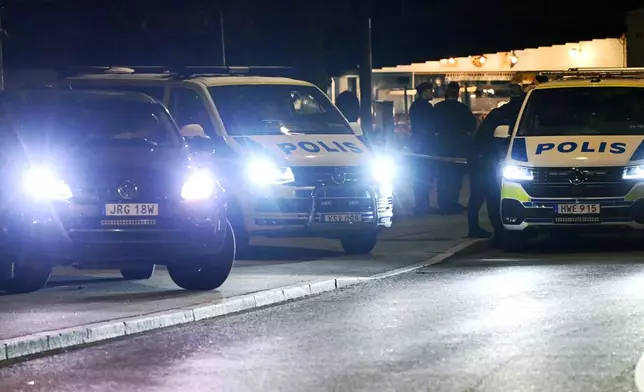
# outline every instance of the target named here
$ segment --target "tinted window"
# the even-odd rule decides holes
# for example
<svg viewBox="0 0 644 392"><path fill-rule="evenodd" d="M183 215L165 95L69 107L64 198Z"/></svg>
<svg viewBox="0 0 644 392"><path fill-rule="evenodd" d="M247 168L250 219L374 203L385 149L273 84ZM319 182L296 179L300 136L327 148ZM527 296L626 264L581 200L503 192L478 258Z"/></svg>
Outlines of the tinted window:
<svg viewBox="0 0 644 392"><path fill-rule="evenodd" d="M214 102L228 133L232 135L253 135L291 133L328 134L352 134L351 128L336 108L323 93L314 87L286 85L236 85L212 87L209 89Z"/></svg>
<svg viewBox="0 0 644 392"><path fill-rule="evenodd" d="M162 102L164 98L164 87L147 86L133 85L111 85L109 86L91 86L93 87L80 86L73 88L76 90L97 90L124 91L139 92L145 94Z"/></svg>
<svg viewBox="0 0 644 392"><path fill-rule="evenodd" d="M4 93L0 96L0 130L13 132L23 141L37 141L44 138L64 143L81 144L85 143L139 145L181 145L181 140L173 123L162 104L137 99L127 98L122 95L47 91L18 92Z"/></svg>
<svg viewBox="0 0 644 392"><path fill-rule="evenodd" d="M579 87L577 88L556 88L533 91L529 99L518 130L518 136L584 135L603 134L644 134L644 88L614 87Z"/></svg>
<svg viewBox="0 0 644 392"><path fill-rule="evenodd" d="M170 101L170 111L175 120L180 127L191 124L198 124L202 126L207 134L213 136L214 132L213 126L204 101L200 96L197 91L185 88L176 88L171 90Z"/></svg>

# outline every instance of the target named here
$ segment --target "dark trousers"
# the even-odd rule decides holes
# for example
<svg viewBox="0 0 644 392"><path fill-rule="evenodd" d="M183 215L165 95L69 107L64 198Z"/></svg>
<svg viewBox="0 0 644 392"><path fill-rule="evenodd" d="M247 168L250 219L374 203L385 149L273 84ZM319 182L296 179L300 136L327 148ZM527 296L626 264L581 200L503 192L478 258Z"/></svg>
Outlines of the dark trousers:
<svg viewBox="0 0 644 392"><path fill-rule="evenodd" d="M500 176L498 166L492 162L478 161L479 160L468 163L468 167L470 176L470 197L468 205L468 224L470 232L475 231L480 229L479 220L479 212L485 201L487 210L490 221L497 236L503 232L503 228L500 211L501 193L501 187Z"/></svg>
<svg viewBox="0 0 644 392"><path fill-rule="evenodd" d="M434 170L431 161L427 159L419 159L414 162L414 209L416 213L430 213L430 195L431 189L434 179Z"/></svg>
<svg viewBox="0 0 644 392"><path fill-rule="evenodd" d="M462 164L457 164L446 162L441 162L438 167L437 172L437 201L440 209L445 212L462 212L462 207L459 203L459 199L461 191L465 170Z"/></svg>

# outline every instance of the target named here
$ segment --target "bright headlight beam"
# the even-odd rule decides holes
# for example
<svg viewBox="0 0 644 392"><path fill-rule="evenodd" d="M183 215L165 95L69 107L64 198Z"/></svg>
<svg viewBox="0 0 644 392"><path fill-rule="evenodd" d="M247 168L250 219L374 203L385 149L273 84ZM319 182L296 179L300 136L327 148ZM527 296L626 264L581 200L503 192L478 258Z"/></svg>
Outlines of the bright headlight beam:
<svg viewBox="0 0 644 392"><path fill-rule="evenodd" d="M394 161L390 159L382 158L378 158L373 162L372 167L372 174L375 180L381 183L390 183L394 180L396 171Z"/></svg>
<svg viewBox="0 0 644 392"><path fill-rule="evenodd" d="M529 181L533 180L533 176L532 169L527 167L520 166L507 164L503 168L503 177L508 180L521 181Z"/></svg>
<svg viewBox="0 0 644 392"><path fill-rule="evenodd" d="M632 166L624 168L623 174L622 178L628 180L644 180L644 167L640 166Z"/></svg>
<svg viewBox="0 0 644 392"><path fill-rule="evenodd" d="M279 167L271 161L267 159L254 159L249 162L247 166L247 174L248 178L252 183L260 185L279 184L286 184L294 181L294 176L290 167Z"/></svg>
<svg viewBox="0 0 644 392"><path fill-rule="evenodd" d="M51 170L45 166L39 166L28 169L23 175L22 184L24 192L33 199L42 200L66 200L72 198L72 193L70 187Z"/></svg>
<svg viewBox="0 0 644 392"><path fill-rule="evenodd" d="M185 200L195 201L202 200L206 200L212 197L215 191L215 182L213 176L208 172L203 171L203 172L192 173L184 183L181 192L181 197Z"/></svg>

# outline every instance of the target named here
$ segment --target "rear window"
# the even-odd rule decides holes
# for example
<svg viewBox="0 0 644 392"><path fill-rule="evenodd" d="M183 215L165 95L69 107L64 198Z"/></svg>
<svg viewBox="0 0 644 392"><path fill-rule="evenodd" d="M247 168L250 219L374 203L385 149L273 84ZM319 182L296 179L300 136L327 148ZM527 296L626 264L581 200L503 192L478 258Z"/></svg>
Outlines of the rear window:
<svg viewBox="0 0 644 392"><path fill-rule="evenodd" d="M627 135L644 135L644 88L628 87L578 87L574 88L557 88L532 91L519 126L517 136L593 135L604 134Z"/></svg>

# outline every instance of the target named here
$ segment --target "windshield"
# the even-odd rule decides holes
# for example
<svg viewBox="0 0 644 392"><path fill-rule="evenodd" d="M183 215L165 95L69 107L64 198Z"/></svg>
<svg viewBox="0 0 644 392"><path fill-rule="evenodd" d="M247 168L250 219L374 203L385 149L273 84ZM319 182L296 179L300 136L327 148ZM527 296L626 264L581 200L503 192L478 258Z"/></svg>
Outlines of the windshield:
<svg viewBox="0 0 644 392"><path fill-rule="evenodd" d="M633 135L644 135L644 88L620 87L579 87L577 88L556 88L533 91L529 99L518 130L517 136L593 135L598 134Z"/></svg>
<svg viewBox="0 0 644 392"><path fill-rule="evenodd" d="M5 92L0 98L0 121L3 131L11 130L22 141L46 140L58 144L88 144L173 146L180 145L181 140L172 121L161 104L134 99L129 97L104 93L80 93L47 91Z"/></svg>
<svg viewBox="0 0 644 392"><path fill-rule="evenodd" d="M335 106L329 101L327 97L316 88L308 86L282 85L234 85L213 87L209 89L213 100L227 131L230 136L250 135L305 134L352 134L351 128Z"/></svg>

